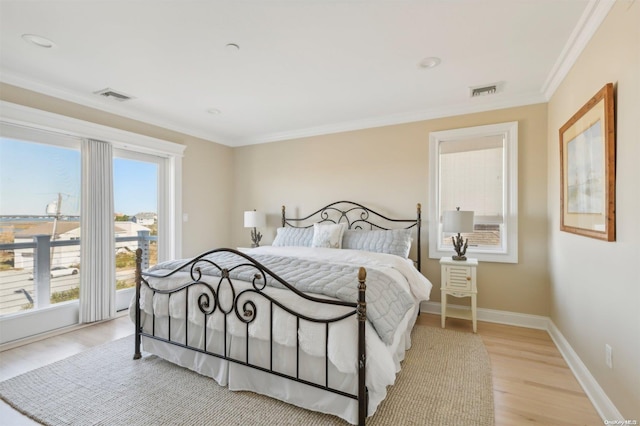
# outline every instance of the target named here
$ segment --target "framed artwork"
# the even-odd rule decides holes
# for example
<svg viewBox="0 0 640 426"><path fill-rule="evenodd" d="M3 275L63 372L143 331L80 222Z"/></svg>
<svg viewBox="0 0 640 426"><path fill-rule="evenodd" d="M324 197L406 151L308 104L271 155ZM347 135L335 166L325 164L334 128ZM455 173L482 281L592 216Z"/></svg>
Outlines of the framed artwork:
<svg viewBox="0 0 640 426"><path fill-rule="evenodd" d="M561 231L568 232L607 241L615 241L615 134L614 111L614 89L612 83L608 83L560 128L561 212Z"/></svg>

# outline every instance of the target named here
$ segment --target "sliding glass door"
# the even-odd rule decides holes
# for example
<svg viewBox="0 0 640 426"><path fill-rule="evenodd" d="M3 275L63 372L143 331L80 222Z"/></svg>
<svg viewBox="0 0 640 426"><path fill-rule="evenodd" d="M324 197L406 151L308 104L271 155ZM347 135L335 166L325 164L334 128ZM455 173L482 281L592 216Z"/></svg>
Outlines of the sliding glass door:
<svg viewBox="0 0 640 426"><path fill-rule="evenodd" d="M158 263L159 244L165 244L165 240L159 231L165 221L159 189L162 185L165 158L150 155L119 150L114 154L113 167L114 184L115 240L116 287L117 291L116 310L127 309L135 284L135 253L138 248L142 249L143 267L149 267Z"/></svg>
<svg viewBox="0 0 640 426"><path fill-rule="evenodd" d="M113 159L114 233L115 245L111 260L116 260L116 310L126 309L132 299L134 262L132 253L139 247L145 251L144 266L152 266L157 262L180 256L181 206L181 163L185 146L134 133L0 101L2 114L0 124L0 344L75 325L79 322L79 289L84 288L80 278L90 270L79 261L83 237L80 233L81 188L89 178L82 173L82 163L87 161L81 153L82 141L88 139L109 143L112 147ZM93 234L89 224L83 241L88 241ZM91 261L104 262L104 256L99 256Z"/></svg>
<svg viewBox="0 0 640 426"><path fill-rule="evenodd" d="M0 251L0 315L44 308L57 303L78 299L80 258L79 253L80 199L80 152L75 140L68 138L61 138L38 132L31 134L13 128L14 132L3 131L0 142L0 244L15 244Z"/></svg>

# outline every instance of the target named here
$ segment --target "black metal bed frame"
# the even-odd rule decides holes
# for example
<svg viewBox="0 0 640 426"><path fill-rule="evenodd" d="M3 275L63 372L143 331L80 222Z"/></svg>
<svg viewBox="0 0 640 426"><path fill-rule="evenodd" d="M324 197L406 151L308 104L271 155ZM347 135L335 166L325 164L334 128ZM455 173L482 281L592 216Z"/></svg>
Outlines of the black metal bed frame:
<svg viewBox="0 0 640 426"><path fill-rule="evenodd" d="M349 302L317 298L301 292L257 261L249 256L236 250L223 248L209 251L189 261L172 271L162 275L142 271L142 249L136 250L136 266L135 359L141 358L141 337L153 339L212 356L350 398L358 400L358 424L364 426L367 414L368 392L365 383L366 359L365 332L366 308L366 269L361 267L358 273L358 302ZM300 340L296 338L296 376L273 370L273 305L296 317L296 336L300 328L300 320L324 324L325 332L325 383L321 384L302 379L299 374L300 350ZM329 338L329 324L355 316L358 322L358 393L352 394L329 386L328 346ZM140 297L142 285L146 285L155 294L166 294L169 298L176 293L185 292L185 332L184 343L171 339L171 317L167 311L168 331L167 337L156 336L156 313L151 318L151 332L144 331L141 322ZM392 229L370 222L370 215L392 222L413 222L407 228L417 227L418 254L417 265L420 270L420 245L421 207L417 206L417 219L409 220L390 219L357 203L340 201L328 205L304 218L286 218L284 205L282 209L282 226L305 227L313 226L297 226L293 224L308 221L316 215L320 217L319 222L347 223L349 229L359 229L366 225L372 229ZM301 298L320 304L345 306L349 308L346 313L336 317L319 319L310 317L292 310L264 292L268 277L278 282ZM262 297L269 301L270 335L269 343L270 349L269 368L251 364L249 360L250 341L249 326L257 317L257 306L249 297ZM200 291L198 298L198 308L204 316L203 343L202 348L189 345L189 290ZM233 313L246 327L246 345L244 359L233 357L227 343L227 319ZM217 309L225 316L223 354L207 350L207 320ZM145 277L166 278L179 272L189 272L189 280L178 288L167 290L154 289ZM237 293L229 273L238 268L251 268L255 270L251 287ZM223 268L205 257L210 254L228 252L238 255L238 263L231 268ZM212 266L219 271L220 277L211 277L218 282L215 286L203 280L201 269L204 265ZM233 300L230 307L225 305L218 296L225 287L232 292ZM205 286L213 297L206 293L201 286ZM340 204L349 206L343 209L337 208ZM332 214L337 214L337 219L331 219Z"/></svg>
<svg viewBox="0 0 640 426"><path fill-rule="evenodd" d="M409 223L403 228L408 229L416 228L417 252L414 262L418 270L421 271L421 205L419 202L416 207L417 216L413 219L396 219L390 218L358 203L350 201L337 201L326 206L305 217L297 218L287 218L285 206L282 206L282 217L281 221L282 227L288 226L298 228L308 228L312 226L314 222L320 223L327 222L336 224L345 223L348 229L352 229L361 230L367 228L370 230L376 229L381 230L386 230L395 229L384 225L402 223Z"/></svg>

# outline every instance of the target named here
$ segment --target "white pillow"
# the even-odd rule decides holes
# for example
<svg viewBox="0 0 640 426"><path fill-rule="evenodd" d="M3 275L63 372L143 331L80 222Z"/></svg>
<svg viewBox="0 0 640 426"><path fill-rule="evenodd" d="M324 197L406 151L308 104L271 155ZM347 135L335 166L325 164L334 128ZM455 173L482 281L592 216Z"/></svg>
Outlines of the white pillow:
<svg viewBox="0 0 640 426"><path fill-rule="evenodd" d="M311 247L334 248L340 249L342 245L342 239L346 226L344 223L338 224L323 224L315 223L313 237Z"/></svg>

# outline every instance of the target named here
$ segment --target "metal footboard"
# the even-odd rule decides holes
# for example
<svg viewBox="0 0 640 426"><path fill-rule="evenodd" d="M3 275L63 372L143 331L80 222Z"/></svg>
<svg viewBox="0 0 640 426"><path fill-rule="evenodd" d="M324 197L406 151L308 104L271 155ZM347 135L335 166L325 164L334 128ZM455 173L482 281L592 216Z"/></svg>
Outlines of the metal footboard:
<svg viewBox="0 0 640 426"><path fill-rule="evenodd" d="M164 275L142 271L141 263L142 249L137 249L136 254L136 278L135 345L134 360L141 357L141 337L153 339L212 356L336 394L358 401L358 424L365 425L368 397L365 383L366 361L365 331L366 311L366 270L360 267L358 274L358 302L350 302L317 298L301 292L254 259L234 249L216 249L203 254ZM352 393L332 387L329 382L329 325L351 318L358 323L357 355L358 377L357 393ZM171 317L167 311L167 336L156 335L156 322L164 319L156 319L156 313L149 318L153 323L143 329L140 302L142 286L155 295L161 294L170 299L180 293L184 294L185 312L184 339L179 340L172 338ZM299 333L301 320L323 325L325 337L324 348L324 383L317 383L300 377L300 349ZM274 328L273 309L281 309L296 318L296 362L295 375L274 370ZM346 310L344 314L328 318L314 318L299 312L265 292L268 279L276 281L299 297L317 304L345 306ZM262 298L269 307L269 367L250 363L250 326L258 317L258 310L263 304L257 304L257 298ZM209 350L207 339L207 319L216 312L224 315L223 348L220 352ZM227 325L232 315L246 327L246 342L243 357L234 356L229 343ZM197 309L203 316L204 324L201 348L189 344L189 309ZM163 279L171 277L180 272L188 273L184 283L173 289L167 290L155 288L149 283L149 278ZM249 268L254 275L249 287L239 291L229 273L241 268L244 272ZM238 262L231 267L221 267L206 256L221 252L229 252L237 256ZM210 282L205 281L201 270L204 266L217 270L216 276L206 276ZM225 303L222 299L222 292L232 295L232 303ZM189 300L197 299L197 307L189 306Z"/></svg>

